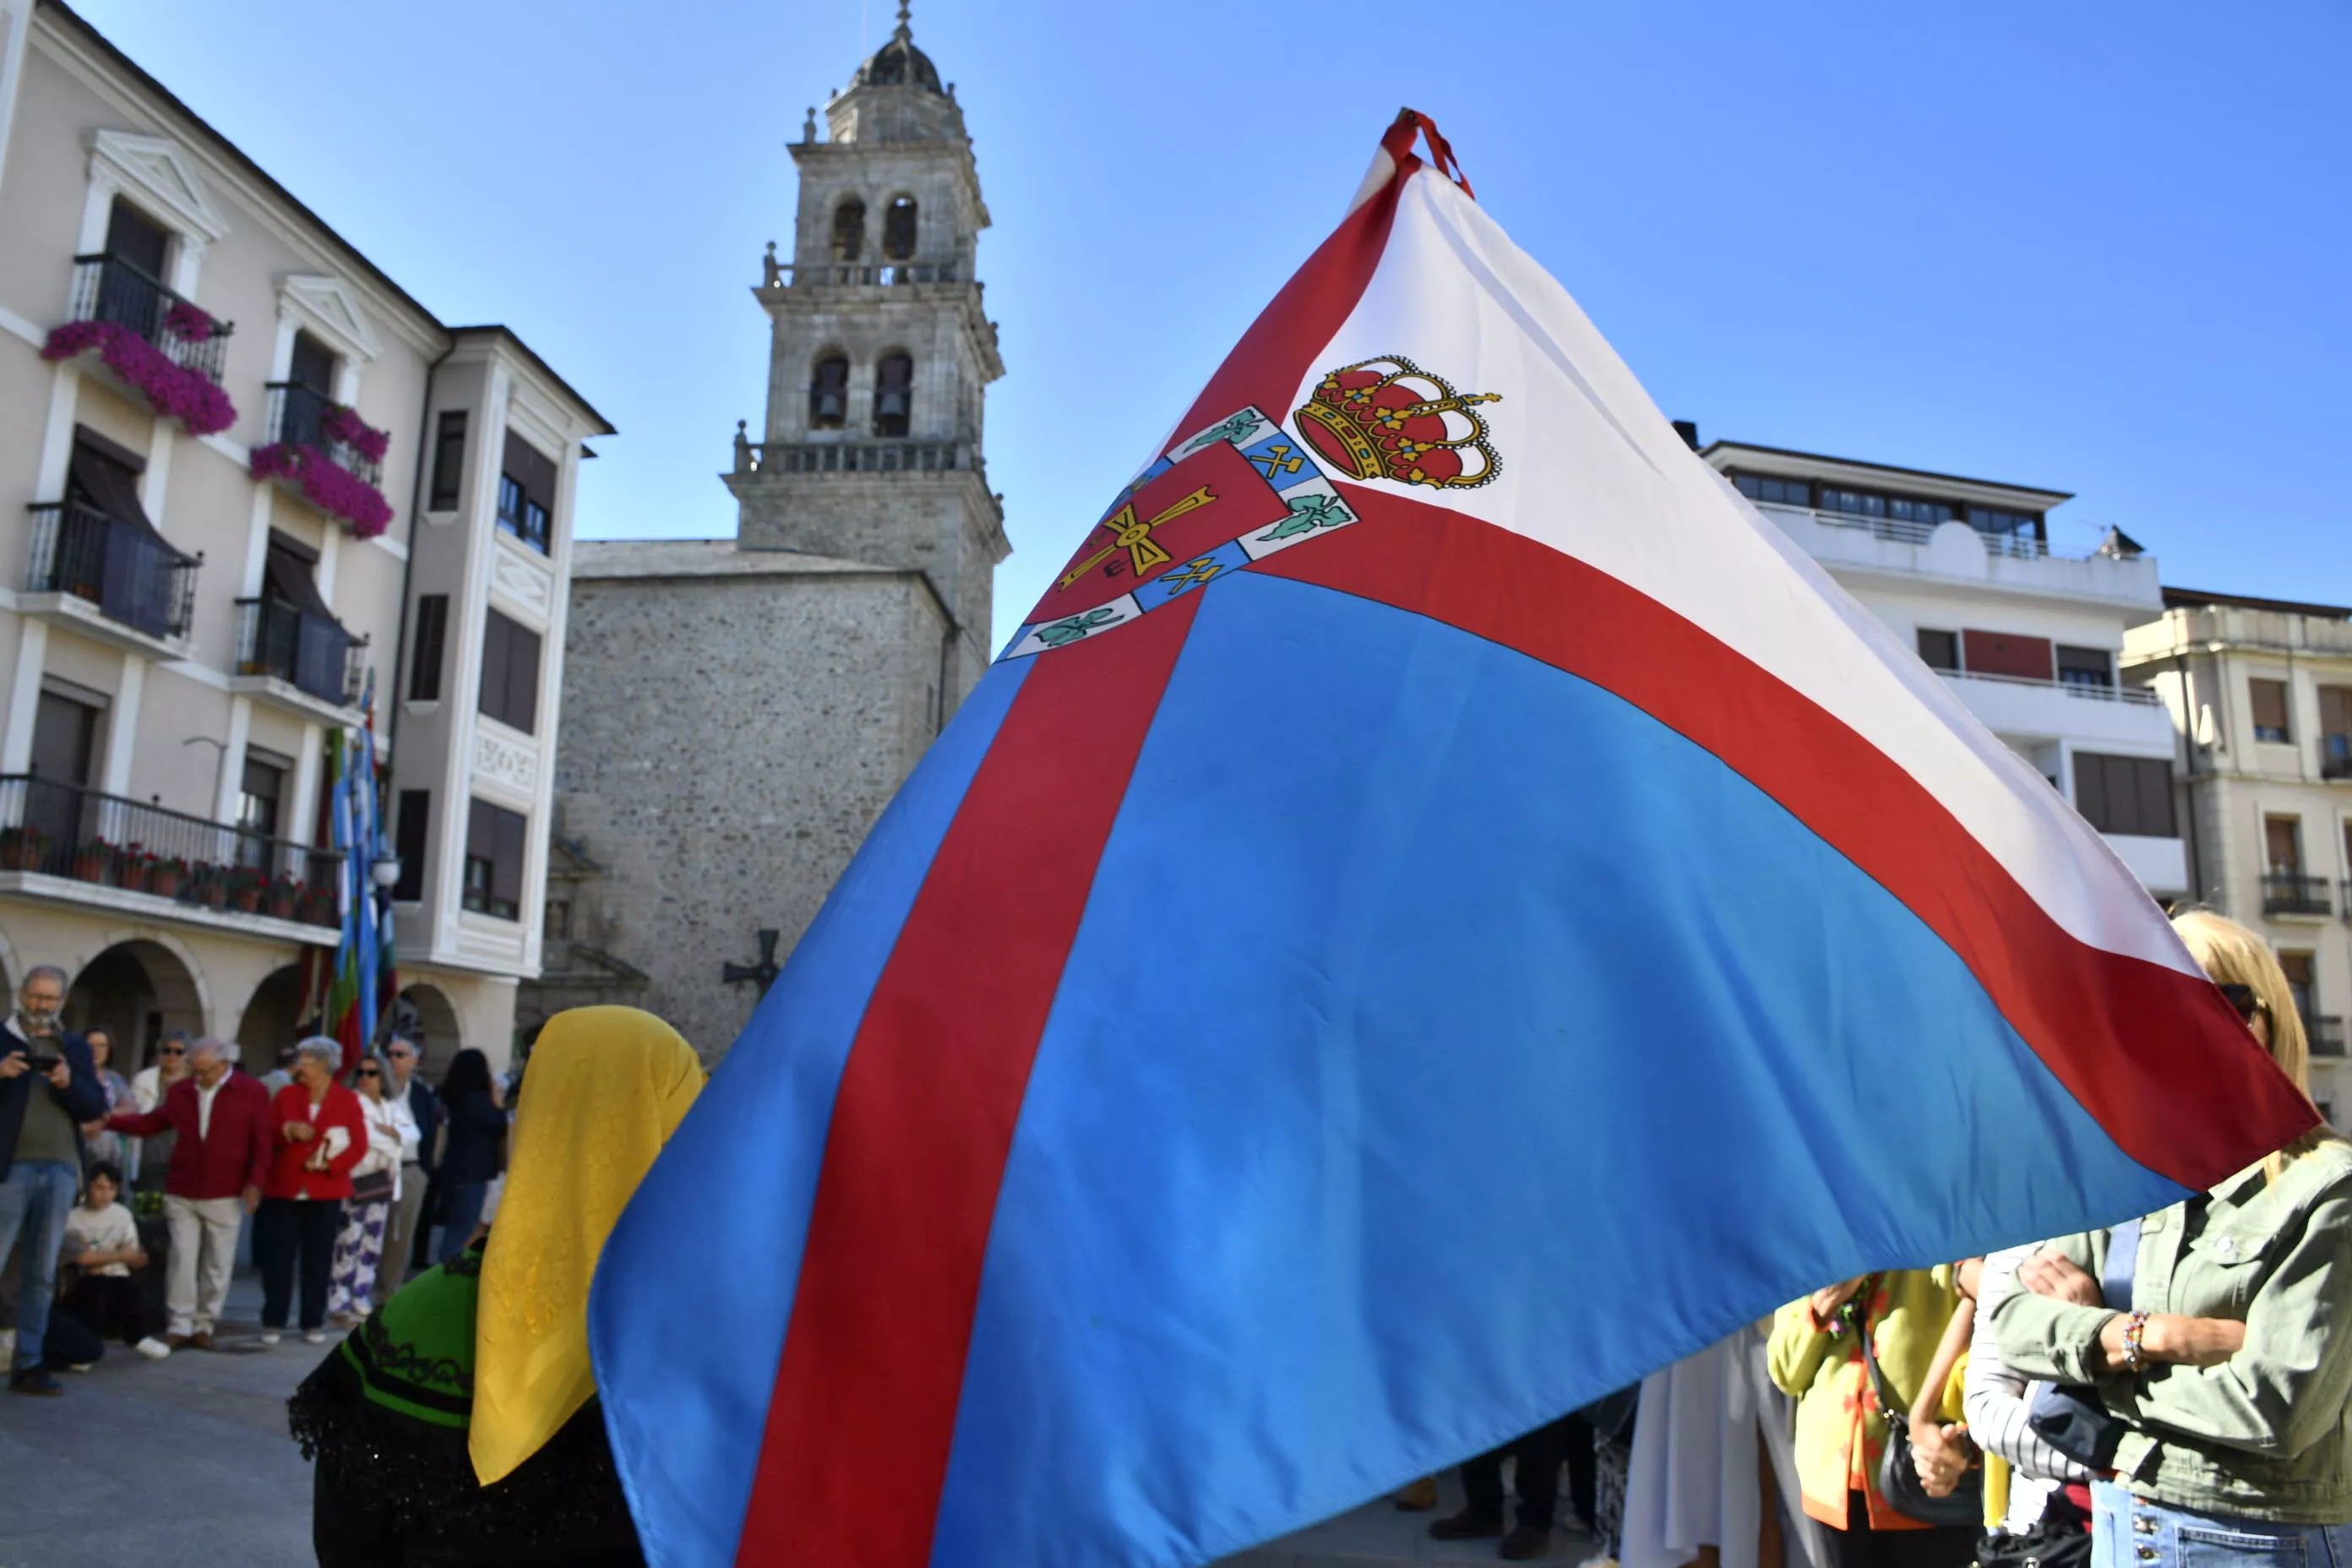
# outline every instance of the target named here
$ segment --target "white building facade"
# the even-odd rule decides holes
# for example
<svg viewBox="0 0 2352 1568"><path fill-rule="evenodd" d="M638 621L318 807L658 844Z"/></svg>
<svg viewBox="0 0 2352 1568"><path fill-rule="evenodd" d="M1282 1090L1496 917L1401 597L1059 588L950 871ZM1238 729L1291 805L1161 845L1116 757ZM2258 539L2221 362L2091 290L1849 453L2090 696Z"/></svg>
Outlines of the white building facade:
<svg viewBox="0 0 2352 1568"><path fill-rule="evenodd" d="M1717 440L1701 455L1953 685L1964 704L2076 806L2159 901L2179 900L2191 889L2172 790L2174 729L2156 695L2122 677L2126 629L2163 613L2156 561L2116 532L2099 552L2080 560L2052 553L2047 543L2047 513L2071 498L2063 492Z"/></svg>
<svg viewBox="0 0 2352 1568"><path fill-rule="evenodd" d="M575 479L585 439L610 427L504 328L446 327L76 15L52 0L0 0L0 983L47 962L72 973L68 1024L111 1027L126 1071L169 1029L216 1035L266 1054L288 1043L305 1009L304 958L334 946L335 854L321 813L336 738L357 734L372 691L388 825L396 825L398 955L404 992L436 1058L465 1045L507 1053L518 983L536 973Z"/></svg>
<svg viewBox="0 0 2352 1568"><path fill-rule="evenodd" d="M2313 1048L2313 1096L2333 1122L2352 1111L2352 1067L2346 1064L2346 1014L2352 1011L2352 608L2168 589L2163 616L2131 631L2124 656L2126 676L2161 695L2183 756L2181 804L2198 898L2263 933L2279 955L2305 1019Z"/></svg>

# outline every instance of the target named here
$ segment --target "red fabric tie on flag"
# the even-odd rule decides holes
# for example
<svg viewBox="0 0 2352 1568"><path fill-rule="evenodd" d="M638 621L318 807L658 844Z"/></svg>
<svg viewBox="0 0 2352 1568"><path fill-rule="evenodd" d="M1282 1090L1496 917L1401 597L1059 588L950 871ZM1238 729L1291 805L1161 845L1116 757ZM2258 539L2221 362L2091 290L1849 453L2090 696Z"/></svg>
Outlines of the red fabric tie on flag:
<svg viewBox="0 0 2352 1568"><path fill-rule="evenodd" d="M1476 195L1450 147L1433 119L1408 107L1401 110L1398 118L1383 136L1381 144L1402 174L1409 161L1415 158L1412 149L1417 136L1425 138L1432 153L1431 165L1475 200Z"/></svg>

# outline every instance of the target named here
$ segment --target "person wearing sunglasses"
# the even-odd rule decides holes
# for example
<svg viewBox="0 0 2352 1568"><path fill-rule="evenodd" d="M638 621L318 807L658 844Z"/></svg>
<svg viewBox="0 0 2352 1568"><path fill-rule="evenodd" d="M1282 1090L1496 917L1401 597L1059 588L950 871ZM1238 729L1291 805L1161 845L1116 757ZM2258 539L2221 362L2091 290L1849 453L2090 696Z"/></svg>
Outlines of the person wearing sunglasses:
<svg viewBox="0 0 2352 1568"><path fill-rule="evenodd" d="M131 1076L131 1097L127 1106L115 1106L114 1110L129 1109L145 1116L159 1110L172 1088L189 1075L190 1039L185 1031L174 1030L165 1035L156 1049L156 1059ZM125 1172L134 1188L150 1191L164 1185L177 1135L168 1130L151 1138L129 1140Z"/></svg>
<svg viewBox="0 0 2352 1568"><path fill-rule="evenodd" d="M333 1249L328 1303L331 1322L345 1327L366 1316L377 1296L377 1280L390 1215L400 1200L404 1164L414 1157L420 1132L404 1100L388 1091L389 1069L383 1056L372 1053L361 1058L351 1076L350 1085L358 1094L365 1125L368 1150L352 1172L352 1195L344 1204L342 1224Z"/></svg>
<svg viewBox="0 0 2352 1568"><path fill-rule="evenodd" d="M2323 1125L2315 1109L2311 1132L2210 1190L2125 1227L2067 1237L2018 1266L2019 1289L1994 1310L2000 1357L2015 1371L2062 1384L2092 1385L2118 1430L2091 1489L2093 1560L2097 1568L2260 1568L2345 1563L2352 1550L2352 1337L2345 1305L2352 1297L2352 1147ZM2193 910L2173 921L2189 951L2246 1022L2252 1038L2307 1096L2308 1046L2290 987L2275 956L2260 935L2211 911Z"/></svg>

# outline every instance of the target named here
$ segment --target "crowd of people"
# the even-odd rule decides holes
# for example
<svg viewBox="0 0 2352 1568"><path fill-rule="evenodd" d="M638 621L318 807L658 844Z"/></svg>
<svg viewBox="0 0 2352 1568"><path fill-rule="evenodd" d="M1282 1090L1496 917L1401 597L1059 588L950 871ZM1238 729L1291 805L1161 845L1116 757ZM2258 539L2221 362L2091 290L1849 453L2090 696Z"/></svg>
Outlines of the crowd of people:
<svg viewBox="0 0 2352 1568"><path fill-rule="evenodd" d="M101 1028L72 1033L63 1024L68 976L53 965L28 971L0 1035L0 1301L14 1294L13 1324L0 1310L11 1394L60 1394L59 1371L87 1370L116 1340L157 1361L180 1349L214 1350L243 1236L263 1282L259 1345L277 1345L289 1331L313 1344L361 1321L425 1259L458 1256L494 1205L509 1119L503 1086L479 1050L457 1051L438 1090L422 1078L419 1045L399 1036L346 1069L343 1046L318 1036L278 1050L273 1069L258 1078L240 1069L236 1044L175 1035L156 1042L153 1062L127 1080L114 1066L116 1042ZM158 1188L160 1213L145 1231L126 1200L134 1186Z"/></svg>
<svg viewBox="0 0 2352 1568"><path fill-rule="evenodd" d="M494 1562L638 1560L594 1402L583 1333L588 1278L620 1209L703 1082L698 1059L660 1020L627 1008L583 1008L550 1023L515 1111L480 1052L460 1051L436 1089L420 1079L415 1043L399 1037L345 1073L341 1046L313 1037L286 1053L278 1087L238 1072L234 1047L205 1038L163 1052L153 1088L110 1075L110 1046L60 1028L65 976L47 967L30 973L0 1037L0 1249L18 1244L16 1392L53 1394L63 1345L118 1337L153 1357L213 1342L244 1216L264 1280L263 1343L356 1323L294 1400L295 1433L319 1463L318 1543L322 1563L446 1561L458 1537ZM2210 1190L2128 1224L1959 1260L1832 1282L1696 1358L1463 1465L1464 1507L1429 1526L1440 1540L1490 1538L1514 1561L1550 1552L1564 1466L1571 1509L1623 1568L2346 1568L2352 1556L2352 1336L2335 1332L2352 1302L2352 1148L2314 1113L2312 1131ZM2260 936L2210 911L2189 911L2174 926L2260 1046L2308 1097L2308 1043L2287 977ZM153 1322L133 1277L152 1263L121 1197L124 1159L154 1158L167 1142L168 1322ZM1693 1523L1675 1472L1695 1460L1713 1469L1716 1498ZM1397 1495L1399 1509L1434 1509L1434 1478ZM572 1180L584 1148L611 1180ZM402 1289L428 1250L436 1265Z"/></svg>

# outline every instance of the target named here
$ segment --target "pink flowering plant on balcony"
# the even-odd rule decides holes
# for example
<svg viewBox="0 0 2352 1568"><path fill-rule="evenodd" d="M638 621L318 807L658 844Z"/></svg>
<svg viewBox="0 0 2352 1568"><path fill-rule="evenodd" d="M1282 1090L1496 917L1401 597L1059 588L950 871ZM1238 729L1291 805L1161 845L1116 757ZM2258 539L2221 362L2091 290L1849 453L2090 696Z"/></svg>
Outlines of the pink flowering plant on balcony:
<svg viewBox="0 0 2352 1568"><path fill-rule="evenodd" d="M350 446L369 464L382 464L388 449L389 433L369 426L349 406L335 404L320 417L320 429L328 440Z"/></svg>
<svg viewBox="0 0 2352 1568"><path fill-rule="evenodd" d="M201 373L175 363L165 352L131 330L112 321L84 321L66 323L51 332L41 353L44 360L59 361L95 350L110 370L141 393L158 414L179 420L194 436L206 436L226 429L236 421L236 409L223 388Z"/></svg>
<svg viewBox="0 0 2352 1568"><path fill-rule="evenodd" d="M215 334L217 324L209 314L186 301L181 300L173 303L166 311L163 320L163 327L167 332L190 343L202 343L209 341Z"/></svg>
<svg viewBox="0 0 2352 1568"><path fill-rule="evenodd" d="M358 539L367 539L384 533L392 519L392 508L379 490L307 443L280 442L254 448L249 465L256 479L282 480L295 486L307 500L325 512L346 521Z"/></svg>

